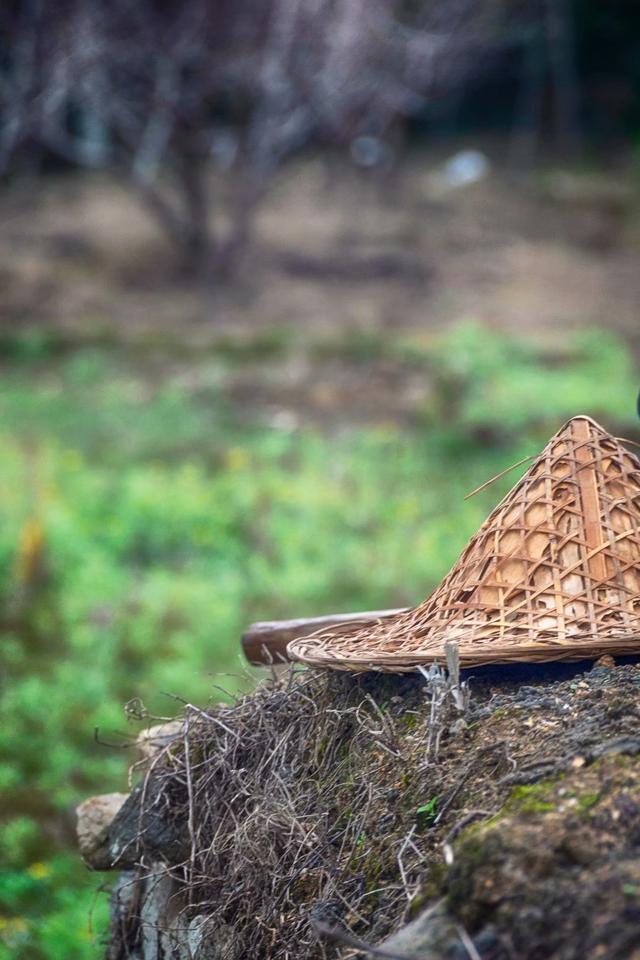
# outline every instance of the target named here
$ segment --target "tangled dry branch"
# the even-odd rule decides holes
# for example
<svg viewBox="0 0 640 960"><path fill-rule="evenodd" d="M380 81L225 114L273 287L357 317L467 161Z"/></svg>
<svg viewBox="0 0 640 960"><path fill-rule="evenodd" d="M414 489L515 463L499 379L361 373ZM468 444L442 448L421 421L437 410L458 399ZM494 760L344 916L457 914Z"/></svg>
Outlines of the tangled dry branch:
<svg viewBox="0 0 640 960"><path fill-rule="evenodd" d="M468 696L454 671L450 677L437 667L433 674L399 679L357 678L293 671L285 679L260 688L256 695L210 713L186 704L182 734L156 755L142 782L137 842L141 868L152 868L152 857L144 853L152 818L160 816L180 838L181 857L165 868L184 893L179 906L186 919L206 928L209 917L233 932L235 956L299 958L317 956L319 931L331 929L376 941L403 917L418 891L426 862L424 825L435 816L417 814L421 797L438 794L440 774L434 762L439 744L465 708ZM377 847L373 872L369 865L372 847ZM326 944L327 956L339 948Z"/></svg>

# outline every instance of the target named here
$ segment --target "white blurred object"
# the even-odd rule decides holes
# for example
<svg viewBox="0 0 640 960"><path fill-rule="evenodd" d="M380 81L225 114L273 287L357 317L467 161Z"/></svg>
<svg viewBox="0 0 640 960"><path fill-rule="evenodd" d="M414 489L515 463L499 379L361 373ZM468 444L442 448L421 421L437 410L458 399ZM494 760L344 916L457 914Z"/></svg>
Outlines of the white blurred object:
<svg viewBox="0 0 640 960"><path fill-rule="evenodd" d="M446 185L450 188L458 188L484 179L490 173L490 163L486 155L476 150L465 150L457 153L447 160L442 169L442 177Z"/></svg>
<svg viewBox="0 0 640 960"><path fill-rule="evenodd" d="M370 135L361 135L352 140L350 146L351 158L356 165L365 168L377 168L388 169L393 165L394 157L394 151L389 144L377 137Z"/></svg>
<svg viewBox="0 0 640 960"><path fill-rule="evenodd" d="M211 154L216 164L224 170L230 170L237 158L239 147L238 138L231 130L221 129L215 132L211 139Z"/></svg>
<svg viewBox="0 0 640 960"><path fill-rule="evenodd" d="M298 428L298 419L293 411L282 409L274 412L269 421L270 425L276 429L285 432L292 432Z"/></svg>

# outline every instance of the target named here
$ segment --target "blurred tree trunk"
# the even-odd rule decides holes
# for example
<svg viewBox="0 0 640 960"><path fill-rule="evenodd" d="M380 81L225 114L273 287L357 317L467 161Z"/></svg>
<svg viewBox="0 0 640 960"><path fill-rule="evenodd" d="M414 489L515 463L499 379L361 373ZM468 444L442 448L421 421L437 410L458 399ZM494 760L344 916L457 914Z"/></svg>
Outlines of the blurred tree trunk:
<svg viewBox="0 0 640 960"><path fill-rule="evenodd" d="M210 228L210 190L207 181L207 168L201 157L187 154L180 157L177 175L184 207L184 223L182 240L184 267L186 273L204 279L211 273L214 259L214 244Z"/></svg>
<svg viewBox="0 0 640 960"><path fill-rule="evenodd" d="M212 225L214 213L211 184L211 168L200 156L181 156L175 172L175 189L178 195L177 201L171 202L168 192L153 181L135 177L132 182L140 202L161 229L167 239L177 252L182 271L185 275L208 283L221 282L232 277L241 264L244 254L251 244L256 213L265 191L265 183L251 171L235 171L229 206L230 226L225 236L218 236Z"/></svg>
<svg viewBox="0 0 640 960"><path fill-rule="evenodd" d="M471 69L471 51L499 47L502 17L487 0L458 0L452 15L439 4L407 4L401 0L216 0L187 0L163 5L151 0L74 0L65 16L54 16L53 4L30 0L24 3L0 3L0 45L7 56L0 63L0 173L8 172L11 159L37 143L78 165L109 168L125 176L175 247L183 270L207 280L224 277L236 268L250 242L257 206L278 168L306 145L350 147L353 160L370 167L367 150L359 158L353 144L378 144L378 154L393 159L393 151L383 138L392 125L423 109L428 91L456 86ZM217 145L226 135L242 146L232 150L225 168L235 176L227 235L222 239L214 229L210 171ZM567 70L560 40L557 71ZM555 19L549 29L558 34Z"/></svg>
<svg viewBox="0 0 640 960"><path fill-rule="evenodd" d="M257 171L247 166L236 171L230 202L230 213L231 225L227 236L218 246L214 264L214 273L219 278L229 278L240 268L244 256L252 242L256 215L266 190L266 182Z"/></svg>
<svg viewBox="0 0 640 960"><path fill-rule="evenodd" d="M521 64L521 76L509 150L510 162L515 168L529 169L535 162L540 132L544 84L544 62L543 39L537 25L532 27L523 45Z"/></svg>
<svg viewBox="0 0 640 960"><path fill-rule="evenodd" d="M545 25L554 114L554 134L557 145L566 153L574 155L580 150L582 143L579 117L580 95L579 81L575 58L575 43L573 19L569 0L547 0L545 14Z"/></svg>

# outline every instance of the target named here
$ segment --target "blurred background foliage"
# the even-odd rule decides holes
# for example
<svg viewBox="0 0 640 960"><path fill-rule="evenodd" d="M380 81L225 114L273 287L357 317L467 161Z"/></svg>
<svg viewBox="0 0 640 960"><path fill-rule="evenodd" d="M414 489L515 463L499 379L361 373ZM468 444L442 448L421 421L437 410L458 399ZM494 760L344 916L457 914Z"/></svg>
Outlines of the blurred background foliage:
<svg viewBox="0 0 640 960"><path fill-rule="evenodd" d="M218 5L205 2L135 5L144 47L118 46L131 4L69 3L7 3L0 12L0 206L4 223L0 246L0 958L88 960L101 955L108 910L104 879L88 873L75 852L74 807L90 794L125 789L142 703L151 716L173 717L184 699L204 704L251 688L259 675L240 660L239 637L250 621L411 604L434 588L494 504L526 468L517 469L468 501L464 494L540 447L568 416L588 412L619 434L640 441L635 413L640 347L639 10L630 2L461 3L429 3L367 4L388 25L394 44L359 46L358 0L328 5L343 27L323 26L323 43L300 60L307 18L327 5L296 0ZM222 102L217 47L199 24L215 30L224 14L224 36L250 38L251 62L238 81L238 60L225 61ZM434 40L455 34L446 71L425 70ZM258 10L263 26L279 11L283 32L235 31ZM186 231L157 213L164 201L178 204ZM167 95L165 53L182 79ZM86 37L105 40L100 57Z"/></svg>
<svg viewBox="0 0 640 960"><path fill-rule="evenodd" d="M239 635L250 620L414 603L434 586L495 501L516 479L515 472L468 502L462 498L479 483L542 446L550 430L574 412L587 410L633 433L634 370L621 339L591 330L570 339L566 356L550 361L533 341L508 338L466 323L424 345L396 339L378 345L419 366L435 385L414 426L401 430L391 423L326 430L311 424L248 422L228 408L215 381L206 391L178 387L170 375L150 385L142 368L107 349L85 348L57 358L15 340L0 399L0 431L3 453L0 502L3 694L0 718L3 871L0 892L9 916L0 930L8 952L27 946L34 957L89 956L94 948L86 925L95 884L66 848L73 846L72 806L91 792L125 787L124 768L132 755L99 742L130 742L135 732L123 715L122 705L136 697L156 716L172 716L179 707L171 695L203 703L220 698L215 682L235 693L253 683L239 656ZM195 371L214 363L223 377L224 350L190 360ZM92 922L104 925L104 897Z"/></svg>

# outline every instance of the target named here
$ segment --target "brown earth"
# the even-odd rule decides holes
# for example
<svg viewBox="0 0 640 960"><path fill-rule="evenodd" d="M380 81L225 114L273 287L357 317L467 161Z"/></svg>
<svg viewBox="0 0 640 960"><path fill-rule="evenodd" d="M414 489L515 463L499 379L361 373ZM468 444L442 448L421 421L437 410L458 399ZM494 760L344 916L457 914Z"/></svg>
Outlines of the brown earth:
<svg viewBox="0 0 640 960"><path fill-rule="evenodd" d="M71 342L122 342L149 355L160 350L177 365L182 352L220 347L241 352L243 359L228 387L236 403L275 411L296 409L303 415L330 417L347 409L356 420L407 419L423 406L428 385L423 374L377 349L375 341L406 336L426 346L438 330L471 317L496 330L533 333L542 343L561 348L569 330L607 325L640 349L637 305L640 300L640 184L629 162L603 172L543 168L527 177L515 177L496 163L487 179L459 190L445 190L439 177L443 154L432 150L414 154L390 177L379 183L329 161L309 160L285 168L258 215L254 245L231 283L208 288L180 277L174 252L125 188L104 176L74 175L13 184L0 198L3 231L0 236L0 333L46 328ZM277 356L283 338L287 344L286 356ZM224 184L213 183L214 192L224 195Z"/></svg>

